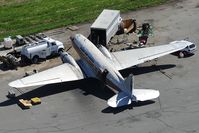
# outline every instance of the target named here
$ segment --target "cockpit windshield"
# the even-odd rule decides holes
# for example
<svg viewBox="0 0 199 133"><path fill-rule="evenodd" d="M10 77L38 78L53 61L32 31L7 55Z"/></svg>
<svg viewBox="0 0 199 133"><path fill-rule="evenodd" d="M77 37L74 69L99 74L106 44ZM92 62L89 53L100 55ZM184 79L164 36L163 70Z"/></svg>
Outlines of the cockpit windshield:
<svg viewBox="0 0 199 133"><path fill-rule="evenodd" d="M192 44L188 47L193 48L195 47L195 44Z"/></svg>

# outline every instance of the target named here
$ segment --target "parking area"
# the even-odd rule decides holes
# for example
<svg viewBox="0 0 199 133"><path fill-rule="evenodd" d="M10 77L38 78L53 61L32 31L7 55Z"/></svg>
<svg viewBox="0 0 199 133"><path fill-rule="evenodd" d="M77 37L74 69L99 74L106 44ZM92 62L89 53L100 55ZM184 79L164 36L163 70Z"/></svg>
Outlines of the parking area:
<svg viewBox="0 0 199 133"><path fill-rule="evenodd" d="M198 80L199 74L198 68L199 64L199 53L196 51L195 55L187 58L180 59L172 54L158 59L157 62L152 61L141 65L137 68L133 68L122 72L123 75L127 75L132 72L135 76L135 88L147 88L160 90L160 98L156 100L142 103L134 103L130 106L115 109L109 108L105 101L112 96L113 92L106 88L101 90L98 81L91 79L84 81L66 83L50 85L39 87L34 87L22 90L21 94L17 92L18 98L24 98L41 97L42 103L27 110L22 110L17 104L17 100L9 100L6 96L9 88L8 83L18 78L23 77L26 71L31 71L36 67L38 72L54 66L61 64L60 58L54 58L37 65L33 65L20 68L17 70L0 70L0 116L1 120L0 125L0 132L5 133L31 133L40 132L44 133L51 132L68 132L75 133L80 132L84 133L103 132L111 133L118 132L165 133L195 133L199 132L198 122L199 124L199 84ZM158 6L122 14L122 18L129 18L133 16L139 22L150 21L154 26L154 36L150 41L156 45L164 44L175 40L179 40L187 38L198 46L199 32L199 2L192 0L180 0L180 1ZM79 30L75 31L71 31L65 28L57 29L45 32L45 34L55 39L62 41L65 45L66 49L72 46L68 36L76 33L80 33L86 36L89 35L89 27L92 23L78 25ZM74 57L78 58L73 48L68 50ZM155 67L151 65L157 63Z"/></svg>

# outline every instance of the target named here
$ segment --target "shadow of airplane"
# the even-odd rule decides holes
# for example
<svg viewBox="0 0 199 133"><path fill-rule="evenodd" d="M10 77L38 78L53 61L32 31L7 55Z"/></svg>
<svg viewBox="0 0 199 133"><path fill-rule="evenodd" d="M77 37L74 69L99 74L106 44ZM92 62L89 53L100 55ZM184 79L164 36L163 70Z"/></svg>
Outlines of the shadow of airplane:
<svg viewBox="0 0 199 133"><path fill-rule="evenodd" d="M180 52L173 52L175 53L171 53L171 55L178 57L180 60L179 53ZM194 55L195 54L184 54L186 55L182 58L188 58Z"/></svg>
<svg viewBox="0 0 199 133"><path fill-rule="evenodd" d="M100 81L96 79L92 78L87 78L89 79L85 79L77 81L66 82L54 84L46 85L27 92L15 97L16 98L9 99L0 103L0 107L9 106L15 104L17 104L19 99L30 99L34 97L41 97L39 98L45 97L63 92L68 91L75 89L80 89L84 91L83 95L92 95L96 97L107 101L108 99L114 95L115 95L113 91L112 91ZM144 74L142 73L147 73L164 69L168 69L176 66L174 65L157 65L159 66L155 66L139 67L126 69L120 72L124 76L128 76L128 74L132 73L135 75ZM115 109L109 107L101 111L104 113L118 113L130 108L134 107L143 106L145 105L155 103L152 101L148 101L144 102L137 102L133 103L130 105Z"/></svg>
<svg viewBox="0 0 199 133"><path fill-rule="evenodd" d="M17 104L19 98L20 99L29 99L33 97L40 97L40 98L55 94L60 93L62 92L71 90L77 88L77 86L81 80L79 81L73 82L75 81L64 83L66 82L61 83L46 85L35 89L28 92L27 92L15 97L16 98L12 98L0 103L0 107L4 106L8 106L13 104Z"/></svg>
<svg viewBox="0 0 199 133"><path fill-rule="evenodd" d="M93 78L87 78L89 79L85 79L77 81L66 82L54 84L46 85L35 89L17 96L14 98L9 99L0 103L0 107L14 105L12 104L17 104L19 99L30 99L34 97L41 97L39 98L45 97L63 92L68 91L75 89L80 89L83 91L83 95L93 95L98 98L106 100L115 94L109 89L101 83L102 82L98 80Z"/></svg>
<svg viewBox="0 0 199 133"><path fill-rule="evenodd" d="M137 107L149 105L155 103L155 101L149 100L150 101L138 102L133 102L129 105L124 106L116 108L108 107L102 110L101 112L104 113L111 113L116 114L124 111L125 110L129 109L133 109L133 107Z"/></svg>
<svg viewBox="0 0 199 133"><path fill-rule="evenodd" d="M157 71L162 70L168 69L176 67L177 66L172 64L169 64L165 65L153 65L149 66L137 67L133 67L122 70L120 72L124 78L125 77L126 77L131 73L134 75L138 75L148 73Z"/></svg>

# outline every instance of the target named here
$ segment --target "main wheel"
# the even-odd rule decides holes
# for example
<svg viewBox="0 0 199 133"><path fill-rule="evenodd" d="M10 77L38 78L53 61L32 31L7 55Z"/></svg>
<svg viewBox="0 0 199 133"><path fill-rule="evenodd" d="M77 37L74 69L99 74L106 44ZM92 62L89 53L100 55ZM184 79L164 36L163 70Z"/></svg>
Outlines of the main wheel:
<svg viewBox="0 0 199 133"><path fill-rule="evenodd" d="M182 52L179 52L179 56L178 54L179 58L184 58L184 52L180 51Z"/></svg>
<svg viewBox="0 0 199 133"><path fill-rule="evenodd" d="M34 56L32 59L32 63L37 64L39 61L39 57L38 56Z"/></svg>

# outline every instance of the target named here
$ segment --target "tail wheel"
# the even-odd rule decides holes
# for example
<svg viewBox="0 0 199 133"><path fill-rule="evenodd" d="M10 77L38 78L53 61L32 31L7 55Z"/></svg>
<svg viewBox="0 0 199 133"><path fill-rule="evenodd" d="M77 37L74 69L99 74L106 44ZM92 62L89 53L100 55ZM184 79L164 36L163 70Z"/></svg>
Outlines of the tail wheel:
<svg viewBox="0 0 199 133"><path fill-rule="evenodd" d="M61 54L59 53L65 51L63 50L65 49L61 48L58 50L58 54Z"/></svg>
<svg viewBox="0 0 199 133"><path fill-rule="evenodd" d="M184 56L184 52L180 51L182 52L179 52L179 56L178 54L179 58L184 58L185 54Z"/></svg>
<svg viewBox="0 0 199 133"><path fill-rule="evenodd" d="M37 64L39 61L39 57L38 56L34 56L32 59L32 63Z"/></svg>

